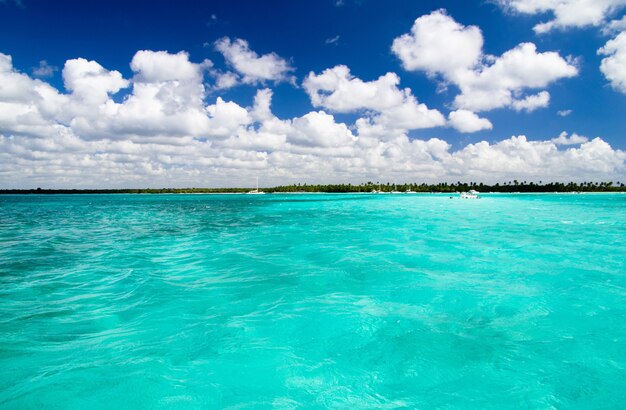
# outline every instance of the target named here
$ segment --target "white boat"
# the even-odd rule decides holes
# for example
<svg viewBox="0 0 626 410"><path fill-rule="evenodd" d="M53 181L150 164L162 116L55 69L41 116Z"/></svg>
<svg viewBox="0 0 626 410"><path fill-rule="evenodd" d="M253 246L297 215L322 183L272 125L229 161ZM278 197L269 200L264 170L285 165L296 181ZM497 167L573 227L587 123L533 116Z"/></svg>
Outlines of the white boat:
<svg viewBox="0 0 626 410"><path fill-rule="evenodd" d="M394 189L395 190L390 191L391 194L399 194L403 192L398 191Z"/></svg>
<svg viewBox="0 0 626 410"><path fill-rule="evenodd" d="M415 194L416 192L410 189L408 189L403 193L408 194Z"/></svg>
<svg viewBox="0 0 626 410"><path fill-rule="evenodd" d="M259 191L258 184L258 178L257 176L256 183L256 187L255 189L248 192L246 193L249 194L265 194L265 192L261 191Z"/></svg>
<svg viewBox="0 0 626 410"><path fill-rule="evenodd" d="M467 192L461 192L460 197L462 199L479 199L479 192L474 190L470 190Z"/></svg>

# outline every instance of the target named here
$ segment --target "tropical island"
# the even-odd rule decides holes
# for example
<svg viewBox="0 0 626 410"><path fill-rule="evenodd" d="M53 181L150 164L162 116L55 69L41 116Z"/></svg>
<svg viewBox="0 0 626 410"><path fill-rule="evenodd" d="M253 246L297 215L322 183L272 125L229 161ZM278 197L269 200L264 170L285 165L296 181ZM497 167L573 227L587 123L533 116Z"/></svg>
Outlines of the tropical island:
<svg viewBox="0 0 626 410"><path fill-rule="evenodd" d="M367 182L359 184L297 184L258 188L267 193L365 193L380 192L384 193L393 192L436 193L450 193L466 191L473 189L480 192L509 193L552 193L581 192L626 192L626 185L622 182L558 182L540 183L513 180L503 183L488 184L473 182L439 183L435 184L419 183L410 183L400 184ZM0 190L0 194L194 194L247 193L252 188L240 187L231 188L149 188L127 189L6 189Z"/></svg>

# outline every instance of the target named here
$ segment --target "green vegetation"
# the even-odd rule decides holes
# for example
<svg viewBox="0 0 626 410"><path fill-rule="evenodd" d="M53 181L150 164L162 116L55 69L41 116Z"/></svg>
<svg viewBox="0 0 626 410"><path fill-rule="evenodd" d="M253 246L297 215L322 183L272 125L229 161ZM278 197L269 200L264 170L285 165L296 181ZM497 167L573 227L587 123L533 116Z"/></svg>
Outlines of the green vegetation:
<svg viewBox="0 0 626 410"><path fill-rule="evenodd" d="M626 187L624 183L616 182L587 182L577 183L573 182L565 183L558 182L540 183L513 180L502 184L498 183L491 185L473 182L441 183L435 184L417 183L396 185L388 183L383 184L370 182L359 184L338 184L320 185L298 184L263 188L259 188L267 193L312 193L316 192L335 193L368 193L374 190L385 192L395 190L403 192L409 190L421 193L451 193L465 191L472 189L482 192L501 192L508 193L519 192L523 193L534 192L626 192ZM252 188L165 188L157 189L151 188L141 189L39 189L7 190L0 190L0 194L188 194L211 193L246 193Z"/></svg>
<svg viewBox="0 0 626 410"><path fill-rule="evenodd" d="M39 188L35 189L15 190L0 190L0 194L184 194L207 193L243 193L248 192L251 188L159 188L131 189L44 189Z"/></svg>
<svg viewBox="0 0 626 410"><path fill-rule="evenodd" d="M369 182L357 185L348 184L326 185L290 185L264 189L267 192L328 192L347 193L370 192L374 190L385 192L395 190L403 192L409 190L422 193L450 193L467 191L472 189L482 192L502 192L506 193L521 192L626 192L626 186L619 182L587 182L579 183L571 182L567 183L551 182L547 184L513 180L502 184L498 183L492 185L473 182L442 183L434 184L418 183L406 184L384 184Z"/></svg>

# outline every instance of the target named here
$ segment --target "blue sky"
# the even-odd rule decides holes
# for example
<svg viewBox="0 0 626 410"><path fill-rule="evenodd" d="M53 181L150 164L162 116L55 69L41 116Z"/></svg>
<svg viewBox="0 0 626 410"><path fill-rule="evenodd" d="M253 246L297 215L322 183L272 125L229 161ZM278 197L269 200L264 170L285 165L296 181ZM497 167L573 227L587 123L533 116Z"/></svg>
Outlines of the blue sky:
<svg viewBox="0 0 626 410"><path fill-rule="evenodd" d="M9 82L29 78L22 95L31 95L37 81L49 84L64 99L53 115L37 105L41 96L27 104L6 98L5 120L0 116L1 156L13 164L0 169L0 183L5 186L39 184L54 186L126 186L153 184L225 185L242 183L256 173L275 183L312 179L357 182L373 178L424 180L471 178L493 179L522 178L621 178L624 174L626 103L624 50L620 35L624 28L625 1L593 2L587 11L572 0L569 9L552 0L450 1L277 1L269 2L247 1L55 2L3 0L0 4L0 52L11 58ZM80 92L69 89L64 67L68 60L94 61L109 73L118 71L122 82L105 93L112 104L122 104L134 94L140 73L130 65L139 50L162 51L175 55L183 50L201 75L201 111L221 100L249 110L250 118L218 131L214 128L138 130L115 124L104 128L71 107ZM337 94L334 102L323 99L338 89L321 89L323 71L344 65L349 71L346 81L360 79L359 87L390 73L398 77L397 88L385 88L407 108L411 97L432 111L428 121L400 127L397 107L376 102L347 102L348 94ZM506 168L527 149L519 146L514 154L504 146L473 159L484 140L491 150L501 142L522 134L526 140L554 144L556 154L537 144L548 171L543 175L531 167L543 166L535 162ZM468 57L455 69L440 63L459 54L453 50L438 60L429 60L425 34L434 31L443 42L440 50L463 39L444 36L467 36L470 45L482 41L478 55ZM230 51L268 58L287 69L263 76L249 75L219 50L216 41L227 38ZM255 95L262 89L271 90L271 115L295 129L277 131L252 114ZM135 156L151 157L148 164L132 158L114 159L107 176L89 168L102 168L103 154L129 155L108 144L132 143ZM76 178L76 165L63 169L63 156L77 154L68 147L84 143L82 154L94 160L85 165L86 182ZM41 130L29 132L19 118L29 109L35 110L39 121L61 136L52 136ZM179 151L171 152L166 148L208 142L205 161ZM246 132L260 133L264 128L285 137L252 145L243 139ZM395 159L407 166L386 165L383 160L413 141L414 155ZM606 147L592 152L583 145L597 137L611 148L607 163L602 162ZM334 164L320 174L298 172L302 164L329 163ZM483 92L508 94L502 102L485 105L477 96ZM314 120L325 124L324 135L341 134L327 141L307 133L321 132L322 125L305 116L310 112L324 113ZM46 142L56 144L55 154L46 150L35 163L24 152L36 157ZM357 123L362 118L385 129L370 133ZM516 68L503 56L513 49L520 52ZM223 74L236 79L230 87L215 86ZM582 169L576 163L589 154L597 164ZM386 145L375 156L368 138ZM502 161L502 169L488 166L494 154ZM454 122L450 113L461 110L469 114ZM403 46L393 47L402 35L412 36ZM442 154L433 139L449 144ZM508 68L486 72L499 61ZM521 54L520 45L532 43L534 48ZM604 53L597 52L613 39L616 43ZM539 96L531 106L521 101L530 96ZM234 49L237 38L247 42L244 48ZM601 70L602 60L610 58L610 69ZM418 35L411 31L415 24L425 29ZM312 95L317 91L323 100L316 103ZM410 98L398 96L408 87ZM454 155L471 146L464 157ZM215 176L208 180L201 176L208 172ZM315 76L306 88L309 72ZM171 103L160 100L162 110ZM106 102L96 99L99 110ZM356 153L351 141L361 145ZM429 148L417 147L424 140ZM281 160L281 151L291 158ZM250 67L256 60L242 62ZM571 161L570 169L561 163Z"/></svg>

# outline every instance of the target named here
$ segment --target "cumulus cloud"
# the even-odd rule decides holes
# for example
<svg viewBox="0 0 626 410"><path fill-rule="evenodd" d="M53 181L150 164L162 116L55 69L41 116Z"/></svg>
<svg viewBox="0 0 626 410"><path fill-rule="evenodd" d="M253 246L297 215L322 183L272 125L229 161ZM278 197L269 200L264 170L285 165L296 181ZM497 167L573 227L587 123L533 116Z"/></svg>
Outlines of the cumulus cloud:
<svg viewBox="0 0 626 410"><path fill-rule="evenodd" d="M357 112L361 110L370 110L378 113L376 121L400 128L409 129L428 128L445 124L445 119L439 111L429 108L424 104L419 103L408 88L402 89L398 88L401 79L394 73L389 72L375 80L367 82L353 76L347 66L339 65L325 70L321 74L310 73L303 82L303 86L315 107L323 107L334 112L343 113Z"/></svg>
<svg viewBox="0 0 626 410"><path fill-rule="evenodd" d="M204 101L206 91L202 81L204 71L210 66L210 62L195 63L191 62L187 53L183 52L173 54L162 51L141 50L136 53L130 64L134 74L132 80L122 79L119 72L106 70L96 63L80 59L68 61L63 71L66 87L73 91L71 95L73 101L78 94L80 101L76 108L65 111L74 113L71 123L72 128L80 133L83 137L94 138L110 137L129 138L136 140L190 137L206 135L220 134L211 124ZM108 95L132 83L132 92L119 104ZM91 96L91 101L85 101L82 95ZM81 88L71 85L78 80ZM80 67L86 67L91 71L83 73L86 69ZM97 93L91 92L92 87Z"/></svg>
<svg viewBox="0 0 626 410"><path fill-rule="evenodd" d="M546 22L543 22L534 26L534 31L539 34L545 33L555 29L563 29L590 26L598 26L605 22L607 18L626 4L626 0L596 0L592 1L588 0L499 0L499 4L506 9L525 14L531 15L549 13L553 14L554 18Z"/></svg>
<svg viewBox="0 0 626 410"><path fill-rule="evenodd" d="M570 115L573 111L574 110L568 109L564 110L561 110L557 111L557 115L561 116L562 117L566 117Z"/></svg>
<svg viewBox="0 0 626 410"><path fill-rule="evenodd" d="M452 127L463 133L473 133L479 131L493 128L492 123L488 119L482 118L470 111L461 109L461 110L452 111L449 115L449 122Z"/></svg>
<svg viewBox="0 0 626 410"><path fill-rule="evenodd" d="M458 83L462 93L455 98L455 103L457 107L481 111L504 107L510 107L514 109L533 109L547 106L549 99L549 93L544 90L533 96L523 95L525 89L540 89L559 79L576 76L578 69L554 52L537 53L535 44L529 43L523 43L495 59L494 63L483 68L479 71L469 71Z"/></svg>
<svg viewBox="0 0 626 410"><path fill-rule="evenodd" d="M322 111L317 112L310 112L299 118L293 119L293 124L294 132L290 136L290 140L298 144L314 147L336 147L345 145L351 143L356 139L352 134L345 124L335 122L334 117Z"/></svg>
<svg viewBox="0 0 626 410"><path fill-rule="evenodd" d="M415 20L410 33L404 34L394 40L392 44L392 51L400 60L405 70L412 71L424 71L431 75L442 74L449 78L453 78L474 67L482 57L483 37L479 28L475 26L464 26L458 23L448 16L445 10L441 9L427 15L421 16Z"/></svg>
<svg viewBox="0 0 626 410"><path fill-rule="evenodd" d="M88 106L98 105L105 102L109 97L109 95L117 93L120 89L125 88L129 85L129 81L123 78L119 71L111 71L107 70L98 63L94 61L89 61L82 58L69 60L66 62L62 72L65 88L72 92L73 96L81 100L81 102Z"/></svg>
<svg viewBox="0 0 626 410"><path fill-rule="evenodd" d="M529 141L524 135L512 137L492 144L483 141L475 144L471 144L454 154L454 162L462 166L457 170L461 174L468 174L475 175L480 178L490 179L489 173L506 178L515 178L522 175L529 180L546 179L566 180L597 177L614 172L618 174L624 172L624 162L626 158L626 152L612 149L607 143L599 138L583 143L577 148L572 147L561 151L553 141Z"/></svg>
<svg viewBox="0 0 626 410"><path fill-rule="evenodd" d="M608 20L614 13L626 6L626 0L499 0L499 4L509 10L525 14L537 14L550 13L554 14L554 19L535 25L533 30L539 34L545 33L555 29L577 28L591 26L601 26L601 32L605 35L618 35L613 39L608 41L603 48L598 49L598 54L608 56L602 60L600 69L613 88L626 94L626 76L624 75L626 64L626 16L622 16L620 19Z"/></svg>
<svg viewBox="0 0 626 410"><path fill-rule="evenodd" d="M154 83L172 81L199 81L202 75L202 69L212 67L210 60L205 60L200 64L190 64L188 53L183 51L173 54L163 51L159 51L141 50L136 53L131 62L131 68L135 73L135 80L145 83Z"/></svg>
<svg viewBox="0 0 626 410"><path fill-rule="evenodd" d="M404 93L397 87L400 81L399 77L394 73L388 73L373 81L366 82L353 76L347 66L339 65L325 70L318 75L311 71L303 82L303 87L308 94L313 105L327 108L337 112L352 112L362 109L370 109L380 111L403 103Z"/></svg>
<svg viewBox="0 0 626 410"><path fill-rule="evenodd" d="M218 147L194 139L181 146L109 140L85 141L70 133L51 134L45 140L0 135L0 173L3 187L96 187L195 186L249 186L256 176L261 176L262 183L267 185L294 182L324 183L339 182L364 182L368 180L437 181L475 180L494 183L512 179L541 180L608 180L625 177L626 152L614 149L599 138L563 150L553 141L529 141L525 136L516 136L494 143L480 141L453 152L447 142L435 138L424 140L402 136L387 141L365 142L349 138L349 131L340 126L335 130L347 145L322 147L310 137L326 138L320 132L327 132L324 114L309 122L315 115L308 115L297 128L308 136L303 145L292 145L286 140L277 139L272 149L260 146L259 138L268 141L268 136L242 131L230 145L225 142Z"/></svg>
<svg viewBox="0 0 626 410"><path fill-rule="evenodd" d="M588 141L588 138L574 133L569 137L567 132L563 131L558 137L551 139L551 142L558 145L576 145L584 143Z"/></svg>
<svg viewBox="0 0 626 410"><path fill-rule="evenodd" d="M541 89L560 79L576 76L579 72L574 65L555 52L538 52L534 43L523 43L497 57L484 55L482 49L483 40L480 30L474 26L462 26L440 9L430 14L417 18L410 32L394 39L392 50L400 60L406 70L424 71L430 76L440 75L445 82L455 84L462 92L454 98L454 108L478 112L505 107L528 111L547 106L549 101L549 92ZM530 90L541 90L534 94L525 94Z"/></svg>
<svg viewBox="0 0 626 410"><path fill-rule="evenodd" d="M11 56L0 53L0 104L0 132L28 136L44 136L53 129L57 122L55 118L61 115L64 107L68 100L67 96L61 94L57 89L38 79L34 79L14 69Z"/></svg>
<svg viewBox="0 0 626 410"><path fill-rule="evenodd" d="M413 96L397 88L394 77L386 75L371 82L359 81L345 72L334 80L339 85L389 94L378 101L363 95L363 103L321 99L320 103L356 112L359 118L352 124L339 121L326 106L293 118L278 118L271 109L272 90L259 89L250 108L220 97L208 102L202 76L209 64L192 62L186 53L175 54L145 50L137 53L130 64L134 75L128 79L94 61L79 59L69 60L63 70L66 92L16 70L9 55L0 54L0 143L0 186L4 188L45 187L247 186L259 175L264 185L297 182L364 182L368 180L427 181L468 179L496 182L511 179L613 179L626 177L626 152L613 148L599 137L586 141L575 135L530 142L525 136L516 136L493 143L481 141L454 151L450 144L440 138L417 138L408 135L409 126L399 127L391 123L407 117L401 110L412 112L421 108ZM487 122L471 112L457 111L449 116L459 127L487 129ZM124 88L128 94L117 103L112 96ZM322 93L321 97L332 95L331 91Z"/></svg>
<svg viewBox="0 0 626 410"><path fill-rule="evenodd" d="M622 32L616 37L608 41L603 47L598 50L598 54L608 56L603 58L601 62L600 69L613 88L623 93L626 93L626 32Z"/></svg>
<svg viewBox="0 0 626 410"><path fill-rule="evenodd" d="M294 70L287 61L274 53L259 55L255 52L251 50L247 41L242 39L237 38L233 40L227 37L223 37L215 42L215 47L224 57L227 63L238 73L242 76L242 81L247 84L256 84L268 81L278 82L291 80L290 72Z"/></svg>

